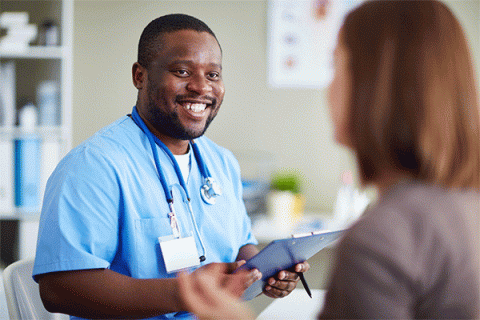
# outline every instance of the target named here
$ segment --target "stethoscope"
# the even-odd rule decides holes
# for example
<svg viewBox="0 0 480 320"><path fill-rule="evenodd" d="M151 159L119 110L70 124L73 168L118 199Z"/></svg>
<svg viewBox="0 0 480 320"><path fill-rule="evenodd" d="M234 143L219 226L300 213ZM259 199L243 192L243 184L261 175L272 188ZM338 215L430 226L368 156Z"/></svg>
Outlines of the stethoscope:
<svg viewBox="0 0 480 320"><path fill-rule="evenodd" d="M185 182L179 166L174 156L167 146L150 131L139 115L135 106L131 115L133 120L146 135L150 143L154 159L156 169L165 194L170 211L169 216L173 233L176 238L180 237L180 229L173 205L173 193L169 189L169 185L166 179L165 175L161 169L158 153L156 146L157 145L166 153L172 162L178 179L187 197L187 202L190 215L194 223L193 224L200 241L204 254L200 257L200 261L205 261L205 248L199 232L193 211L191 206L191 202ZM220 187L211 176L209 171L202 157L198 146L193 139L190 142L196 160L199 165L199 169L204 182L200 189L200 193L202 198L207 204L212 205L216 203L216 198L223 193Z"/></svg>

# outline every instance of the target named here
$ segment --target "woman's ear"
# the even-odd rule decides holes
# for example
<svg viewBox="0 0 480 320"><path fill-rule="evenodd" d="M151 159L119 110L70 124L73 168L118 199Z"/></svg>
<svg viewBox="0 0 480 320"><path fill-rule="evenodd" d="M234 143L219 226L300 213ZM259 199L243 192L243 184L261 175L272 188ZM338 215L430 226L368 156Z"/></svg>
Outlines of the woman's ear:
<svg viewBox="0 0 480 320"><path fill-rule="evenodd" d="M147 77L147 72L146 68L145 68L137 62L135 62L132 67L132 78L134 86L138 89L142 89L145 85L145 84Z"/></svg>

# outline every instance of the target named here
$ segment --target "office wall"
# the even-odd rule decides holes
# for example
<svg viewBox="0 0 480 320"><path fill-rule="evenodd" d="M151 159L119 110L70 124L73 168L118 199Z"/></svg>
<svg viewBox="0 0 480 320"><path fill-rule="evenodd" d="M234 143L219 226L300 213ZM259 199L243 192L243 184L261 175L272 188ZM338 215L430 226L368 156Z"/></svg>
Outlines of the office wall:
<svg viewBox="0 0 480 320"><path fill-rule="evenodd" d="M326 90L298 89L272 89L267 86L266 51L267 35L267 1L179 1L131 0L111 1L75 0L73 140L75 146L105 125L130 111L136 100L136 91L131 82L131 66L136 59L136 50L139 36L146 24L158 16L176 12L194 15L207 23L215 32L222 46L224 54L223 66L226 94L222 109L206 134L212 139L235 152L260 150L273 154L276 166L297 169L303 173L304 190L307 208L331 211L340 175L344 169L355 169L351 155L333 142L326 100ZM480 33L480 2L476 0L446 1L460 18L467 31L479 69Z"/></svg>

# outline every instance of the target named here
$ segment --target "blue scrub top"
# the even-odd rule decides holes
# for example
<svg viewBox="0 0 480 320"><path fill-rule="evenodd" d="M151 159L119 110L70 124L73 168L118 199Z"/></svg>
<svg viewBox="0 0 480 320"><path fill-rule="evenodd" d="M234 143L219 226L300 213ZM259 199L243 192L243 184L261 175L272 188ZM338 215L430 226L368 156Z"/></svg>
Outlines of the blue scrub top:
<svg viewBox="0 0 480 320"><path fill-rule="evenodd" d="M50 272L83 269L106 268L134 278L168 278L176 275L166 273L158 238L173 235L168 216L169 209L156 169L150 144L146 136L130 117L125 116L103 129L74 149L60 162L47 183L41 216L33 277L37 282L37 275ZM251 231L251 224L242 200L242 189L239 165L230 151L220 147L204 136L196 140L203 158L212 176L224 190L214 206L207 204L201 199L200 191L203 181L195 158L191 152L191 172L186 182L199 232L195 232L193 221L186 204L186 197L177 177L170 158L157 146L161 166L174 196L174 205L183 237L194 235L199 255L205 254L206 259L201 265L216 262L234 262L239 250L244 245L257 243ZM199 234L202 238L205 249L204 253L199 240Z"/></svg>

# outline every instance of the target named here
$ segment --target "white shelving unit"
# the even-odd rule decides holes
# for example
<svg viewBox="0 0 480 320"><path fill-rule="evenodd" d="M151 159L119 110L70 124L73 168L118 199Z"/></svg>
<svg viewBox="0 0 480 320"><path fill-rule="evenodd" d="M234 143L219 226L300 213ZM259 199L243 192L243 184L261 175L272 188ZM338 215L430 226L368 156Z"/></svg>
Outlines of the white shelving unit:
<svg viewBox="0 0 480 320"><path fill-rule="evenodd" d="M35 132L40 139L41 150L39 159L27 159L33 163L40 162L39 205L34 211L24 212L21 207L15 205L14 156L14 141L19 138L21 133L16 124L18 124L17 115L14 123L7 124L0 120L0 221L17 220L19 227L17 250L19 259L28 257L34 254L43 189L47 179L56 164L71 148L72 108L73 60L73 0L10 0L0 2L0 13L7 12L27 12L29 17L29 24L36 24L40 33L42 22L49 20L55 21L59 31L58 45L48 46L42 46L33 41L26 50L19 52L9 51L0 49L0 67L7 64L14 65L14 82L7 91L15 100L14 109L15 115L28 101L37 106L36 91L41 81L52 80L58 84L59 92L59 125L46 127L37 126ZM0 75L0 87L6 88L4 75ZM0 90L0 99L4 99L5 91ZM4 201L11 198L10 205ZM1 240L5 241L5 237L0 234ZM16 242L13 238L6 241ZM7 191L5 186L12 187ZM12 243L4 243L1 247ZM5 107L5 105L0 105L0 109Z"/></svg>

